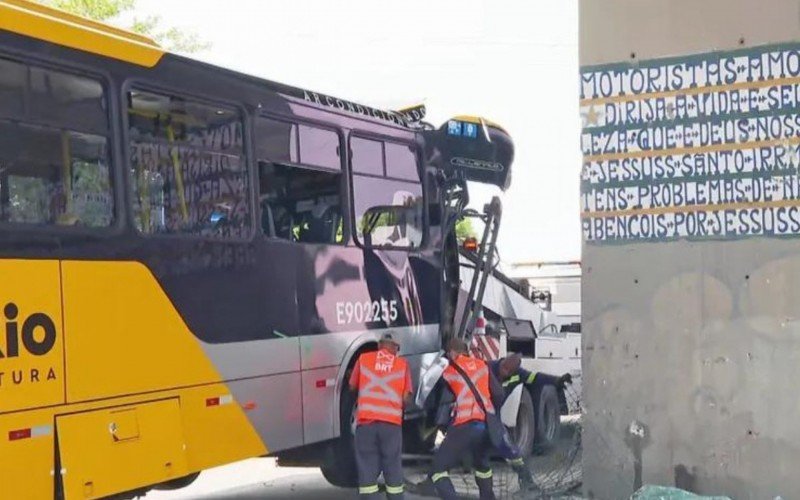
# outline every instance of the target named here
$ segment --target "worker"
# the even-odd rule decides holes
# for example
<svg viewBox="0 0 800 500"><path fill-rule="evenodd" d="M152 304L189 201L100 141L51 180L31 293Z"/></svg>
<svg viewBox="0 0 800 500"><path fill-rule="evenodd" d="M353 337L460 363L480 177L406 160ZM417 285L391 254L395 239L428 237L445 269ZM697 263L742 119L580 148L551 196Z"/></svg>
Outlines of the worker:
<svg viewBox="0 0 800 500"><path fill-rule="evenodd" d="M454 368L454 364L458 366L470 380L479 394L486 411L493 412L502 396L502 389L484 361L470 356L465 341L453 338L449 343L447 353L450 363L443 373L444 386L455 398L455 415L444 439L434 456L430 479L439 497L446 500L458 499L454 487L449 477L449 469L461 462L467 453L471 454L475 477L481 500L494 500L492 471L489 459L492 446L486 424L486 416L474 394L462 375Z"/></svg>
<svg viewBox="0 0 800 500"><path fill-rule="evenodd" d="M571 376L567 374L561 377L556 377L542 373L533 373L521 367L521 355L518 353L490 362L490 370L501 384L503 391L503 402L513 391L520 384L531 386L537 383L549 383L559 387L571 382ZM521 491L539 491L531 472L526 464L518 447L507 439L502 446L498 448L499 453L511 466L513 470L517 473Z"/></svg>
<svg viewBox="0 0 800 500"><path fill-rule="evenodd" d="M380 337L379 350L360 354L349 381L350 389L358 392L356 413L355 450L360 499L375 499L381 497L377 480L382 471L386 486L387 497L392 500L401 500L404 495L404 478L402 468L402 426L404 405L410 402L412 391L410 372L406 360L398 355L400 345L389 332Z"/></svg>

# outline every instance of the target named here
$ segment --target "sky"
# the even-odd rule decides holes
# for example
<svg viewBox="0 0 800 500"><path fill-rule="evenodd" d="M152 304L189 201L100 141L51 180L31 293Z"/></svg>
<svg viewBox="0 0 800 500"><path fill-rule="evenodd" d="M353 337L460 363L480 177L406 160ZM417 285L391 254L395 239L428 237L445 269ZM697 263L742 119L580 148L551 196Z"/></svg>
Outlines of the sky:
<svg viewBox="0 0 800 500"><path fill-rule="evenodd" d="M504 126L514 139L516 150L511 187L504 193L493 187L470 185L473 206L479 207L499 193L504 207L499 246L503 267L522 262L580 259L579 176L581 167L578 98L578 9L576 0L279 0L137 0L137 16L160 14L165 25L195 31L212 47L192 56L221 66L373 106L394 109L421 102L427 104L427 120L437 126L458 114L481 115Z"/></svg>

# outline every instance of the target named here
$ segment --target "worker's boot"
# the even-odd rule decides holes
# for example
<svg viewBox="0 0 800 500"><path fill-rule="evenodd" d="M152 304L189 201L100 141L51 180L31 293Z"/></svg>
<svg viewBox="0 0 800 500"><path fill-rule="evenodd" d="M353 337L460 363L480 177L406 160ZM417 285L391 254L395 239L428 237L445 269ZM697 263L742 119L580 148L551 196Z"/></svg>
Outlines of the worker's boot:
<svg viewBox="0 0 800 500"><path fill-rule="evenodd" d="M476 476L475 480L479 490L479 500L496 500L493 490L493 480L491 476L485 478L481 478Z"/></svg>
<svg viewBox="0 0 800 500"><path fill-rule="evenodd" d="M534 480L531 471L524 462L520 461L521 462L512 464L512 469L517 473L520 489L523 492L537 492L539 489Z"/></svg>

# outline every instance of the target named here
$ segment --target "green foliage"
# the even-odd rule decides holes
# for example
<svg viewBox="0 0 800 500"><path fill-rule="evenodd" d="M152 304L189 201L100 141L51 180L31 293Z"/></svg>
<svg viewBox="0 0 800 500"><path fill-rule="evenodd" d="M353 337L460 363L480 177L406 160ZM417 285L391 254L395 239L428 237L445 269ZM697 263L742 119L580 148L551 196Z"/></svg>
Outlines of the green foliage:
<svg viewBox="0 0 800 500"><path fill-rule="evenodd" d="M135 0L44 0L41 2L54 7L87 18L99 21L105 21L116 17L134 8L135 4Z"/></svg>
<svg viewBox="0 0 800 500"><path fill-rule="evenodd" d="M108 168L104 165L77 160L72 163L72 184L71 188L72 208L74 214L79 215L80 224L91 227L102 227L110 225L112 214L111 187Z"/></svg>
<svg viewBox="0 0 800 500"><path fill-rule="evenodd" d="M134 18L130 24L124 27L133 31L150 37L166 48L172 51L186 53L193 53L210 48L210 43L202 40L196 33L182 31L175 27L163 28L161 16L148 16L144 18ZM136 6L136 0L38 0L42 3L84 17L98 21L114 23L119 22L122 15L135 10Z"/></svg>
<svg viewBox="0 0 800 500"><path fill-rule="evenodd" d="M473 226L471 218L463 218L458 221L455 227L456 235L457 240L460 245L464 240L469 237L477 237L477 234Z"/></svg>
<svg viewBox="0 0 800 500"><path fill-rule="evenodd" d="M8 177L9 191L9 219L11 222L30 223L38 223L47 222L49 215L49 208L48 203L49 199L47 183L43 179L32 177L12 176Z"/></svg>
<svg viewBox="0 0 800 500"><path fill-rule="evenodd" d="M161 16L148 16L144 18L135 18L130 28L132 31L149 36L162 46L166 47L175 52L192 53L208 49L211 45L210 43L201 39L198 34L191 32L184 32L177 28L173 27L166 29L160 29L161 21Z"/></svg>

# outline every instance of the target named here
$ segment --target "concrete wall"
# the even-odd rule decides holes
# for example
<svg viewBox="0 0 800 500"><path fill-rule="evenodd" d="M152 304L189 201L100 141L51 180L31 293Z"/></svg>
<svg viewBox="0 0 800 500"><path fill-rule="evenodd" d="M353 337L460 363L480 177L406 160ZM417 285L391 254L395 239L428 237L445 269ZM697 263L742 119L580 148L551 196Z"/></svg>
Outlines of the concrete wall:
<svg viewBox="0 0 800 500"><path fill-rule="evenodd" d="M726 241L676 241L655 243L583 244L583 361L585 416L583 454L585 494L591 498L622 499L643 483L674 485L705 494L726 494L738 499L800 498L800 389L800 238L753 237ZM782 0L580 0L580 54L582 66L740 48L753 45L800 40L800 1Z"/></svg>

